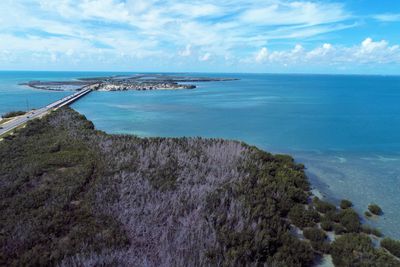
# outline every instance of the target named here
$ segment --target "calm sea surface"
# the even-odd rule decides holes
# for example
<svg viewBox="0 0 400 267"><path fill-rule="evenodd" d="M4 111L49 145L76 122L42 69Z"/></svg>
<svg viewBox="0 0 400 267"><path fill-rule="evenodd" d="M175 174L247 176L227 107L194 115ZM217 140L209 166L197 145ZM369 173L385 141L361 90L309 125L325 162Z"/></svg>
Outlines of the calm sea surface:
<svg viewBox="0 0 400 267"><path fill-rule="evenodd" d="M384 210L384 216L368 222L392 236L400 239L400 77L367 76L306 75L231 74L191 74L197 76L219 76L240 78L239 81L199 83L196 90L163 91L93 92L71 106L85 115L95 123L96 127L109 133L126 133L144 136L163 136L167 137L190 136L217 137L242 140L275 153L290 153L300 162L305 163L310 178L315 188L332 201L346 198L353 201L357 210L363 213L371 202L379 204ZM40 72L0 72L0 113L18 109L35 108L45 105L70 93L33 90L17 84L30 80L65 80L81 77L112 75L116 73Z"/></svg>

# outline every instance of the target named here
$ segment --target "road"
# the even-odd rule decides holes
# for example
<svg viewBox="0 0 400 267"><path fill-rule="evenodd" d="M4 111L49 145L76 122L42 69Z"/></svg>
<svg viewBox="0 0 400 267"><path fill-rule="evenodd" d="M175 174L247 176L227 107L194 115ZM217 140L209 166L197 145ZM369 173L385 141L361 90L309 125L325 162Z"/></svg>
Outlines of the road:
<svg viewBox="0 0 400 267"><path fill-rule="evenodd" d="M15 118L5 123L0 125L0 136L11 131L20 126L33 119L42 117L50 111L70 104L78 100L78 99L91 92L91 89L83 89L69 96L65 97L46 106L35 110L30 111L24 115Z"/></svg>

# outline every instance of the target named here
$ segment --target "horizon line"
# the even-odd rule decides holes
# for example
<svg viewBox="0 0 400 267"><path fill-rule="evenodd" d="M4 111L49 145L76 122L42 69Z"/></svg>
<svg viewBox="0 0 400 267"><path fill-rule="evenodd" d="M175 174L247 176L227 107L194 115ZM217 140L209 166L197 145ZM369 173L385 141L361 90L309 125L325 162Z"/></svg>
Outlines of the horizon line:
<svg viewBox="0 0 400 267"><path fill-rule="evenodd" d="M390 74L368 73L322 73L302 72L218 72L186 71L148 71L120 70L122 71L114 70L20 70L16 70L8 69L10 70L0 69L0 72L37 72L70 73L81 73L85 72L90 73L122 73L145 74L165 74L163 73L172 74L229 74L242 74L265 75L301 75L308 76L306 75L336 76L382 76L399 77L400 73L398 74Z"/></svg>

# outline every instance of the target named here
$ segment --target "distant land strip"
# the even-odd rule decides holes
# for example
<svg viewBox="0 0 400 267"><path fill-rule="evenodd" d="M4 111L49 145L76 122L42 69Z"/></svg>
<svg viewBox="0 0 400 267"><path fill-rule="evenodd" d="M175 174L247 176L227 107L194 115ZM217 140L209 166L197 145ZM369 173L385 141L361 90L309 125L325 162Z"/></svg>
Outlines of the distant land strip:
<svg viewBox="0 0 400 267"><path fill-rule="evenodd" d="M137 74L135 75L121 76L123 75L105 77L87 78L81 78L71 81L31 81L21 84L35 89L55 91L77 91L86 88L98 91L115 91L138 90L170 90L191 89L195 89L197 86L189 83L202 82L215 82L239 80L235 78L221 78L199 77L190 77L169 75L157 74Z"/></svg>

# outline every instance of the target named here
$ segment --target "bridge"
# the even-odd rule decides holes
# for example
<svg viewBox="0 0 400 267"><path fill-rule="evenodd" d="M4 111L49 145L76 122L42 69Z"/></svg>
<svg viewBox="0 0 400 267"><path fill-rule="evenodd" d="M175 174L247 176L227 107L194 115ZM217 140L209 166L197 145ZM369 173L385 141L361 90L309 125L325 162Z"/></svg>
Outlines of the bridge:
<svg viewBox="0 0 400 267"><path fill-rule="evenodd" d="M23 115L15 118L11 120L0 125L0 136L9 132L24 124L30 120L43 117L45 115L50 111L71 104L89 93L93 90L86 88L82 88L81 90L73 94L63 98L44 107L34 110L30 111Z"/></svg>

